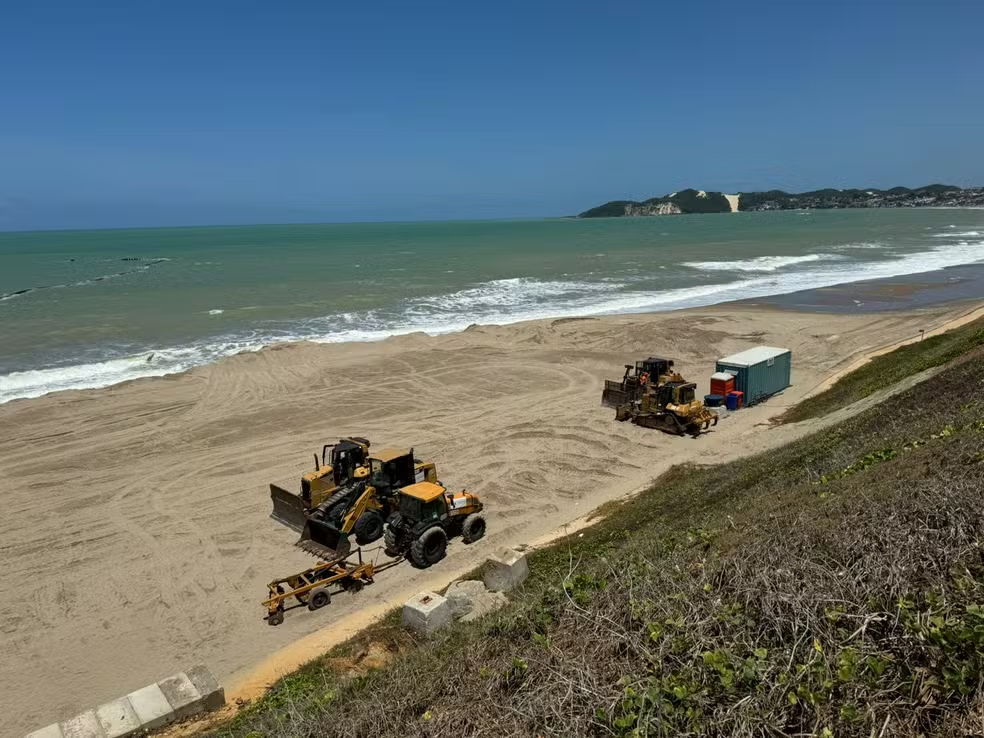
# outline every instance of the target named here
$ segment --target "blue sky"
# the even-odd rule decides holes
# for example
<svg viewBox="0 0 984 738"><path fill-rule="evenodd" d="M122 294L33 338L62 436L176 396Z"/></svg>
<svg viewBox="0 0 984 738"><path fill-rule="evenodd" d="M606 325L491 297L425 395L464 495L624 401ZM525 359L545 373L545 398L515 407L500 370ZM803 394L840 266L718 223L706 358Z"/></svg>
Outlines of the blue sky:
<svg viewBox="0 0 984 738"><path fill-rule="evenodd" d="M5 4L0 32L0 229L279 222L527 217L571 214L609 199L646 197L689 186L718 190L913 185L935 182L984 185L984 1L870 0L806 2L511 1L251 2L42 1Z"/></svg>

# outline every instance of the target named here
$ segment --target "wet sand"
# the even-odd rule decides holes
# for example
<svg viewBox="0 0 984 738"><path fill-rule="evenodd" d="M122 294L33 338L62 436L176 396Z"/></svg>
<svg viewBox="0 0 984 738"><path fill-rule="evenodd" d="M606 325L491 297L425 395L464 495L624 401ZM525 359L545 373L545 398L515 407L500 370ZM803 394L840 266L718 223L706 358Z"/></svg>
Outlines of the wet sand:
<svg viewBox="0 0 984 738"><path fill-rule="evenodd" d="M970 264L929 272L814 289L739 302L744 305L773 306L788 309L853 314L918 309L962 302L972 303L984 297L984 264Z"/></svg>

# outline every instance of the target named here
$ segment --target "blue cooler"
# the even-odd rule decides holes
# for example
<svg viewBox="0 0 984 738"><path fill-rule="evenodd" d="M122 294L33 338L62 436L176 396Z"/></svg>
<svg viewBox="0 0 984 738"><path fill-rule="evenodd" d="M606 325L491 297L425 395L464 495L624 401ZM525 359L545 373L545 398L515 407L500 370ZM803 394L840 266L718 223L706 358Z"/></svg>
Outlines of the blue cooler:
<svg viewBox="0 0 984 738"><path fill-rule="evenodd" d="M729 393L726 398L726 406L729 411L736 411L738 408L738 395L735 393Z"/></svg>
<svg viewBox="0 0 984 738"><path fill-rule="evenodd" d="M721 395L717 394L709 394L704 396L704 403L706 407L721 407L724 402L725 398Z"/></svg>

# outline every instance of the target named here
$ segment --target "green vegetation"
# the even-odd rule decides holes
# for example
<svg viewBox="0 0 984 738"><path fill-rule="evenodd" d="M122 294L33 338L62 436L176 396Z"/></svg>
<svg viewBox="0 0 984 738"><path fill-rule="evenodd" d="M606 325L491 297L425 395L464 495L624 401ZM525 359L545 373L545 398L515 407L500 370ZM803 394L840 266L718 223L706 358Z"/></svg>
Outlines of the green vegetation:
<svg viewBox="0 0 984 738"><path fill-rule="evenodd" d="M668 196L651 198L641 202L621 200L609 202L581 213L578 218L617 217L628 215L649 215L660 205L671 203L679 207L682 214L718 213L731 213L730 203L720 192L708 192L702 195L695 189L686 189Z"/></svg>
<svg viewBox="0 0 984 738"><path fill-rule="evenodd" d="M684 189L671 197L663 198L656 198L643 204L649 204L653 202L671 202L679 206L683 213L728 213L732 211L729 203L722 193L716 192L707 192L702 197L696 189Z"/></svg>
<svg viewBox="0 0 984 738"><path fill-rule="evenodd" d="M620 217L625 215L626 206L639 204L632 201L622 200L608 202L602 205L581 213L578 217L585 218L612 217Z"/></svg>
<svg viewBox="0 0 984 738"><path fill-rule="evenodd" d="M416 642L396 628L396 615L279 683L267 696L244 711L221 735L243 736L646 735L963 736L980 734L984 676L984 406L984 363L962 360L883 404L804 439L728 465L673 467L645 493L617 507L590 529L531 555L531 578L509 606L477 623L457 627L431 640ZM925 363L895 351L896 375L921 371ZM369 668L372 653L401 653L378 668ZM979 342L961 339L951 345L971 351Z"/></svg>
<svg viewBox="0 0 984 738"><path fill-rule="evenodd" d="M785 413L782 417L783 422L796 422L825 415L854 403L907 378L929 369L942 366L959 357L967 355L975 349L984 345L984 319L980 319L951 331L908 345L874 358L868 363L842 378L830 388L802 402Z"/></svg>
<svg viewBox="0 0 984 738"><path fill-rule="evenodd" d="M984 206L984 188L964 188L940 184L933 184L914 189L899 186L888 190L873 189L837 189L829 188L803 193L789 193L779 190L740 193L738 208L742 211L892 207L961 206ZM613 201L581 213L578 217L618 217L628 215L659 215L653 206L670 202L678 205L683 213L719 213L730 212L730 206L721 192L707 192L705 197L699 197L695 189L686 189L669 196L652 198L641 202L623 200Z"/></svg>

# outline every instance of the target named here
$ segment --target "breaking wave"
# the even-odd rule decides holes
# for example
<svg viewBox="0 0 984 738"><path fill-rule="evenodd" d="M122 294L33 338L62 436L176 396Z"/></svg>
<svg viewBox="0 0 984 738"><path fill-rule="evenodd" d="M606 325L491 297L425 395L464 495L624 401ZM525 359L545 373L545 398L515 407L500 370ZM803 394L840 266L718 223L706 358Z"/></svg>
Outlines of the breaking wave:
<svg viewBox="0 0 984 738"><path fill-rule="evenodd" d="M774 272L787 267L814 262L835 260L845 258L834 254L808 254L797 256L762 256L740 261L718 261L684 262L682 265L704 271Z"/></svg>
<svg viewBox="0 0 984 738"><path fill-rule="evenodd" d="M919 252L900 255L886 251L883 259L863 261L836 254L812 254L801 256L765 256L739 261L689 262L686 266L708 274L704 278L720 281L660 289L650 286L658 282L606 276L593 279L562 279L544 280L525 277L490 280L445 294L405 299L391 307L357 312L340 312L316 318L288 322L261 322L251 330L203 339L188 346L150 347L136 354L110 356L100 362L40 368L0 375L0 403L61 390L104 387L132 379L178 373L231 355L258 350L273 344L298 341L326 342L373 341L416 332L439 334L461 330L473 324L504 324L536 319L664 310L708 305L726 301L769 296L839 284L919 273L984 260L984 241L965 238ZM655 264L649 269L651 275L669 275ZM866 248L867 244L853 244L854 248Z"/></svg>

